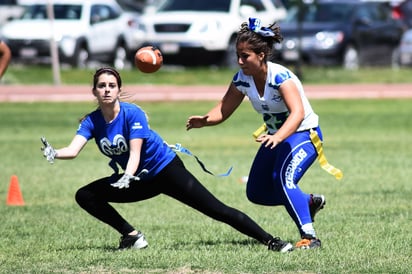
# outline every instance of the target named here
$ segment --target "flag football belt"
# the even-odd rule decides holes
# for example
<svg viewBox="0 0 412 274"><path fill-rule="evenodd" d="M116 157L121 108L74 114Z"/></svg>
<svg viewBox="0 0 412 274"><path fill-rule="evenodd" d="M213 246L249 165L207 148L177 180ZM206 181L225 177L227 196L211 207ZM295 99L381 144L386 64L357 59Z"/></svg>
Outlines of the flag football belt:
<svg viewBox="0 0 412 274"><path fill-rule="evenodd" d="M310 132L310 138L312 142L315 147L318 154L318 160L322 169L323 169L333 176L338 180L342 179L343 177L343 172L339 169L330 164L329 163L326 158L323 151L323 146L321 141L318 135L316 130L311 129Z"/></svg>
<svg viewBox="0 0 412 274"><path fill-rule="evenodd" d="M191 153L188 149L182 146L181 144L177 143L174 145L168 145L170 148L177 152L180 152L186 154L195 158L198 163L201 167L203 171L211 175L220 177L224 177L229 176L233 168L232 166L230 167L226 173L216 175L207 169L206 168L202 161L195 155Z"/></svg>
<svg viewBox="0 0 412 274"><path fill-rule="evenodd" d="M310 137L311 141L315 147L318 155L318 160L321 167L323 169L327 172L332 175L338 180L342 179L343 177L343 172L329 163L326 158L323 151L323 146L321 141L318 135L316 130L310 129ZM264 124L260 127L252 134L255 139L260 135L267 131L267 127L266 124Z"/></svg>

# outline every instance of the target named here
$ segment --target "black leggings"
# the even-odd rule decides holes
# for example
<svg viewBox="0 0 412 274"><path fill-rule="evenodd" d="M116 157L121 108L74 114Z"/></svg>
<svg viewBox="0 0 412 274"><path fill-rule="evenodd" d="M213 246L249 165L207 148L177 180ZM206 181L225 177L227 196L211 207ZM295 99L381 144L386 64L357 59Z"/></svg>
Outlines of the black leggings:
<svg viewBox="0 0 412 274"><path fill-rule="evenodd" d="M134 230L134 229L108 202L123 203L136 202L154 197L162 193L171 197L191 207L216 220L226 223L241 232L257 240L262 243L266 244L274 237L266 232L249 217L241 211L227 206L219 200L202 185L185 167L183 163L177 155L174 160L168 165L156 176L149 180L144 180L130 184L130 188L124 189L113 188L109 183L113 182L113 177L106 177L93 182L79 189L76 194L76 200L79 205L90 214L101 221L111 226L124 236Z"/></svg>

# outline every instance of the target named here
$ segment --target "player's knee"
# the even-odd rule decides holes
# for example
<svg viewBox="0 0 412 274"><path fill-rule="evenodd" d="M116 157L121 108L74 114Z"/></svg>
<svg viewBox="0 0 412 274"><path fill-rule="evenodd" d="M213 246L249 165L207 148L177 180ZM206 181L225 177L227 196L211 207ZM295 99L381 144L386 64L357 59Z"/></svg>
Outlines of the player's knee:
<svg viewBox="0 0 412 274"><path fill-rule="evenodd" d="M90 195L89 191L85 190L84 188L80 188L76 193L75 195L75 199L78 204L82 207L90 200Z"/></svg>
<svg viewBox="0 0 412 274"><path fill-rule="evenodd" d="M267 206L278 205L278 202L276 200L276 195L268 193L266 193L260 190L256 190L248 188L246 192L247 199L251 202L256 204L263 205Z"/></svg>
<svg viewBox="0 0 412 274"><path fill-rule="evenodd" d="M253 191L252 189L248 188L246 192L247 199L251 202L257 204L261 204L261 198L257 191Z"/></svg>

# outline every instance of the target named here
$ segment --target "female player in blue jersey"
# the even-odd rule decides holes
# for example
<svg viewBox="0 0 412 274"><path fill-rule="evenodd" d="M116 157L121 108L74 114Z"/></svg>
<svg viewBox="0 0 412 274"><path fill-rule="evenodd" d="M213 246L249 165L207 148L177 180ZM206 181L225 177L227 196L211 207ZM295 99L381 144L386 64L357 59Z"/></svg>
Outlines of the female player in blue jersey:
<svg viewBox="0 0 412 274"><path fill-rule="evenodd" d="M167 195L191 207L212 218L225 223L268 246L269 250L284 252L289 251L293 248L291 244L267 233L250 218L243 213L222 203L201 184L185 167L183 163L173 150L169 147L157 133L149 127L147 116L141 108L134 104L119 101L122 83L119 73L111 68L100 68L94 75L93 93L98 103L98 108L89 114L82 120L75 136L69 146L59 149L55 149L43 138L43 153L49 162L59 159L70 159L75 158L90 139L94 139L100 151L111 159L110 165L115 171L113 175L99 179L79 189L76 194L76 200L81 207L93 216L117 230L121 235L119 249L134 248L145 248L148 244L143 234L126 221L109 203L126 203L135 202L151 198L161 194ZM124 171L120 174L119 167Z"/></svg>
<svg viewBox="0 0 412 274"><path fill-rule="evenodd" d="M301 82L290 70L278 64L268 61L275 42L281 42L282 38L278 25L274 24L268 27L262 27L259 19L252 18L242 24L236 40L236 47L240 69L234 76L225 95L221 101L204 116L190 116L186 124L187 130L218 124L228 119L247 95L255 110L262 115L267 131L256 138L261 144L253 163L249 175L247 185L247 198L254 203L269 206L283 205L299 229L301 236L301 240L297 242L296 247L306 249L320 247L322 242L317 238L313 224L314 215L325 205L325 199L323 195L309 194L302 192L298 185L300 179L317 157L317 152L310 138L310 131L316 131L320 138L323 138L318 123L318 119L306 97Z"/></svg>

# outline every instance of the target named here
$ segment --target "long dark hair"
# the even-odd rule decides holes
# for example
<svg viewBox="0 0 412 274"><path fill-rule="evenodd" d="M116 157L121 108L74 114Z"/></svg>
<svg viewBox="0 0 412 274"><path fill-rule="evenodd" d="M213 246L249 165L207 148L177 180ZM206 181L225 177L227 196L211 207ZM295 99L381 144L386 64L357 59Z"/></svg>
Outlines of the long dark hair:
<svg viewBox="0 0 412 274"><path fill-rule="evenodd" d="M260 34L253 31L249 28L249 24L247 22L243 22L237 35L236 41L236 45L242 42L245 42L249 44L252 51L259 55L260 51L265 53L265 62L271 56L274 44L279 43L283 40L283 36L281 34L279 25L275 22L267 27L269 29L274 33L274 36L263 36Z"/></svg>

